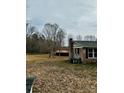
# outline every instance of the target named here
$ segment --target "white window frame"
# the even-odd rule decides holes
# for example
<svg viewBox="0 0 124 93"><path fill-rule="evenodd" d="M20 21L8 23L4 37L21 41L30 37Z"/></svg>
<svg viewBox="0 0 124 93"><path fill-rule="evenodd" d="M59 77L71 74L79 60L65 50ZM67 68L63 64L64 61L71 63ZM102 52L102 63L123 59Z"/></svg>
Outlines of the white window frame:
<svg viewBox="0 0 124 93"><path fill-rule="evenodd" d="M74 48L74 54L79 55L80 54L80 49L78 48ZM79 54L78 53L79 50Z"/></svg>
<svg viewBox="0 0 124 93"><path fill-rule="evenodd" d="M74 48L74 57L76 58L80 57L80 48ZM79 49L79 53L78 55L78 51Z"/></svg>
<svg viewBox="0 0 124 93"><path fill-rule="evenodd" d="M89 48L88 51L88 59L96 59L98 57L95 57L95 49L92 49L92 54L92 57L89 57L89 54L90 53L91 53L91 52L90 52L89 51Z"/></svg>

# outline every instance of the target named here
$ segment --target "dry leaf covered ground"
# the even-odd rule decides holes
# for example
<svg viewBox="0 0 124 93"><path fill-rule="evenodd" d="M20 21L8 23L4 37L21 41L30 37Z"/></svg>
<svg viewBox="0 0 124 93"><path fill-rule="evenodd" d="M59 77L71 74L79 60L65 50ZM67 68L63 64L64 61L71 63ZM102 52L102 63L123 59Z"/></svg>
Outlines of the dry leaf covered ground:
<svg viewBox="0 0 124 93"><path fill-rule="evenodd" d="M48 55L27 55L27 76L30 75L36 76L36 79L34 83L33 89L33 93L96 93L97 91L97 87L96 74L97 76L96 64L88 64L84 65L80 64L71 64L66 60L69 58L65 57L60 57L48 58Z"/></svg>

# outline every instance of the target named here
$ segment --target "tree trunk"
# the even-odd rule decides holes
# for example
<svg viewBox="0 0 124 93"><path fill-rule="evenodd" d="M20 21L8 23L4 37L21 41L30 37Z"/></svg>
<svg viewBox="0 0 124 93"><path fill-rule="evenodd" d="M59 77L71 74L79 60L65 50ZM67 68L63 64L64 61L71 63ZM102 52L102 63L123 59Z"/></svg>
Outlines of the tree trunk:
<svg viewBox="0 0 124 93"><path fill-rule="evenodd" d="M60 52L61 48L59 46L59 55L60 57Z"/></svg>

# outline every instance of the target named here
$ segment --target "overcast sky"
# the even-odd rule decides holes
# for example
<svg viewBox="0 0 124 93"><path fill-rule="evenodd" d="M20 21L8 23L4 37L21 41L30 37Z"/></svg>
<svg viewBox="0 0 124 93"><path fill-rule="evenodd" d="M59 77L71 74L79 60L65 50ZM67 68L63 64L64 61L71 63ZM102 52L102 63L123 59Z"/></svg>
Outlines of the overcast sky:
<svg viewBox="0 0 124 93"><path fill-rule="evenodd" d="M95 35L96 37L97 28L97 24L96 7L96 0L27 0L27 21L28 19L31 23L33 25L38 26L36 27L41 28L44 24L48 22L53 23L57 23L62 28L64 28L67 34L73 34L75 36L80 34L83 38L86 35Z"/></svg>

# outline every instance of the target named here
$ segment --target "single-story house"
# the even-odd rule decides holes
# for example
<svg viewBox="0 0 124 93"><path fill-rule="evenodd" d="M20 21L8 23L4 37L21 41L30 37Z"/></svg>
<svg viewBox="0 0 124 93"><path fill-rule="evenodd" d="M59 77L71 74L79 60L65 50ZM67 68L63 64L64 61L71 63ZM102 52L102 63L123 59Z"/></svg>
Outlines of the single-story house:
<svg viewBox="0 0 124 93"><path fill-rule="evenodd" d="M88 63L93 63L97 62L97 41L73 41L72 37L70 40L69 38L69 58L71 63L85 63L83 64Z"/></svg>
<svg viewBox="0 0 124 93"><path fill-rule="evenodd" d="M56 50L55 54L58 56L69 56L69 51L68 47L61 47L60 49Z"/></svg>

